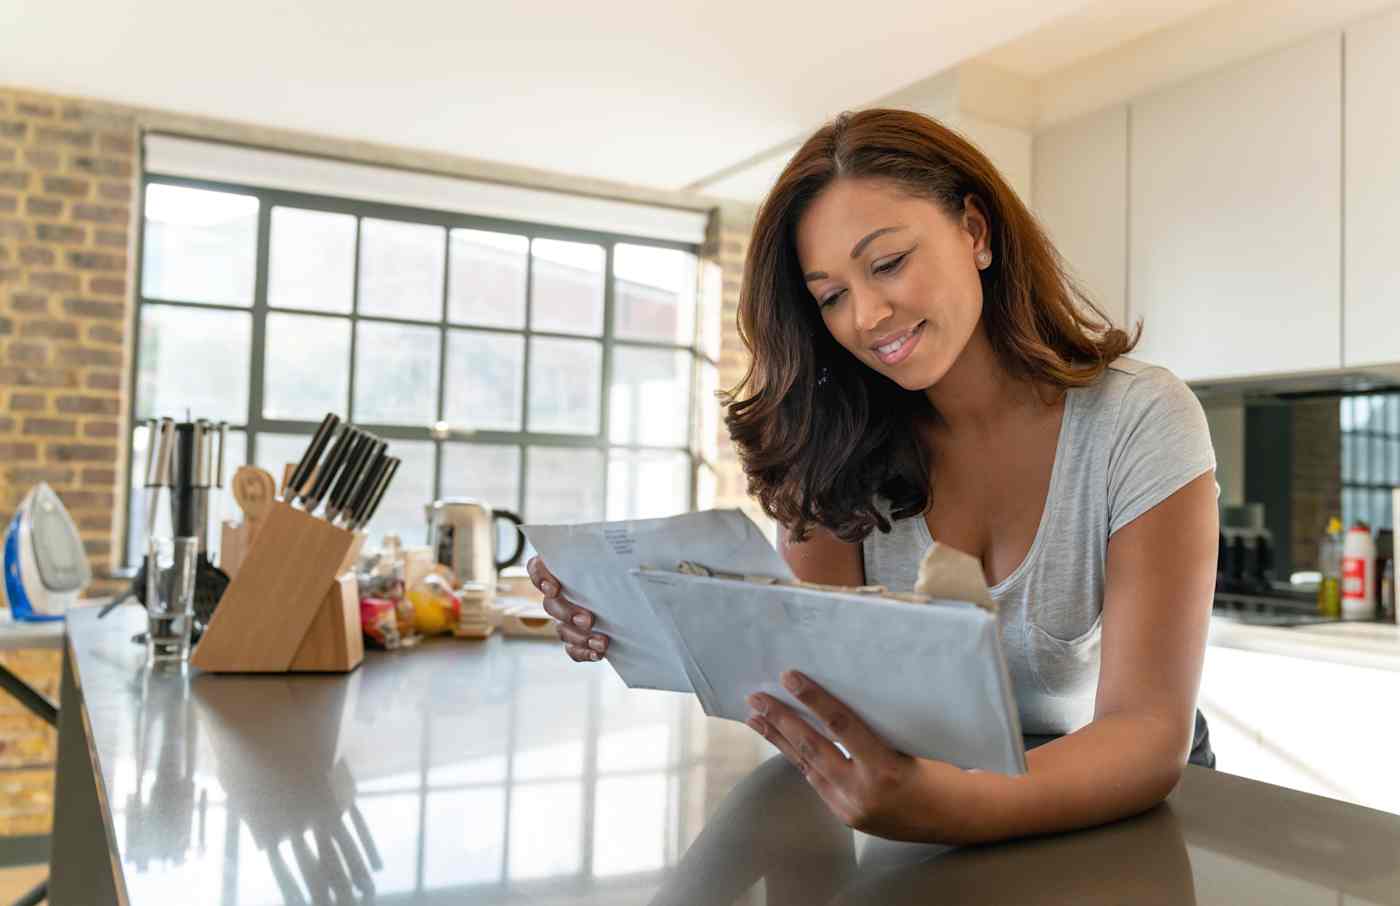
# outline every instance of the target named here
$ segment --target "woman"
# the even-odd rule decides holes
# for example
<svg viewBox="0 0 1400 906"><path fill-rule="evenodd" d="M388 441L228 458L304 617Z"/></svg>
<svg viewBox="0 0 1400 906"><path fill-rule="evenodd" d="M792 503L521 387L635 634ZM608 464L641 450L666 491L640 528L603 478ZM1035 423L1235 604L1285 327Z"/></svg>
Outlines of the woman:
<svg viewBox="0 0 1400 906"><path fill-rule="evenodd" d="M1202 409L1185 385L1165 370L1125 358L1137 340L1111 325L1069 280L1045 234L985 157L960 137L926 117L891 109L842 115L813 135L792 158L757 215L738 312L742 335L752 355L749 373L728 398L727 423L758 501L784 528L779 548L797 576L813 582L912 589L921 556L934 538L978 557L999 610L1002 642L1030 751L1024 777L969 771L893 751L840 703L802 676L785 673L783 683L826 723L849 757L776 699L755 694L750 725L778 748L840 819L859 830L898 840L967 844L1086 827L1146 810L1170 793L1187 762L1214 763L1195 705L1213 592L1218 531L1213 453ZM543 563L530 568L572 658L596 660L607 640L588 632L592 615L569 603Z"/></svg>

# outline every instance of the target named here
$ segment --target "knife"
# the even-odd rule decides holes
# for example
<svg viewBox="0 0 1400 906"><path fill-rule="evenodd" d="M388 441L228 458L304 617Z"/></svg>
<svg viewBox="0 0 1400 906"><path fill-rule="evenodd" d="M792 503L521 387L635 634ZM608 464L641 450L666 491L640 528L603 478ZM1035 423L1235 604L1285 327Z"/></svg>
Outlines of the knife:
<svg viewBox="0 0 1400 906"><path fill-rule="evenodd" d="M401 463L401 459L394 457L388 457L386 467L364 512L357 515L353 527L357 531L363 528L373 517L383 499L386 491Z"/></svg>
<svg viewBox="0 0 1400 906"><path fill-rule="evenodd" d="M309 482L303 483L298 499L307 513L314 513L328 493L336 476L347 457L350 449L360 433L347 423L343 427L321 463L311 474Z"/></svg>
<svg viewBox="0 0 1400 906"><path fill-rule="evenodd" d="M349 498L367 466L372 460L372 455L381 441L366 431L361 431L355 443L351 448L344 466L326 502L324 517L329 521L334 522L338 514L344 509Z"/></svg>
<svg viewBox="0 0 1400 906"><path fill-rule="evenodd" d="M373 452L373 457L368 464L345 506L337 515L338 522L343 528L352 529L359 515L364 512L387 466L387 444L381 441Z"/></svg>
<svg viewBox="0 0 1400 906"><path fill-rule="evenodd" d="M340 423L339 417L333 413L327 413L293 472L284 490L284 497L289 502L301 495L317 464Z"/></svg>

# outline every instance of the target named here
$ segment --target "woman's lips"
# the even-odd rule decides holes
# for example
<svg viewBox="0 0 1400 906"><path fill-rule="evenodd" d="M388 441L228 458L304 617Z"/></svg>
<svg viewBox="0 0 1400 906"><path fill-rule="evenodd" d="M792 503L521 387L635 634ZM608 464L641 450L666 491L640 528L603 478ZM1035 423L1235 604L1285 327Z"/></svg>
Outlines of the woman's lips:
<svg viewBox="0 0 1400 906"><path fill-rule="evenodd" d="M912 353L919 342L926 326L926 320L916 325L894 348L890 350L891 343L873 350L881 362L887 366L896 365L908 358Z"/></svg>

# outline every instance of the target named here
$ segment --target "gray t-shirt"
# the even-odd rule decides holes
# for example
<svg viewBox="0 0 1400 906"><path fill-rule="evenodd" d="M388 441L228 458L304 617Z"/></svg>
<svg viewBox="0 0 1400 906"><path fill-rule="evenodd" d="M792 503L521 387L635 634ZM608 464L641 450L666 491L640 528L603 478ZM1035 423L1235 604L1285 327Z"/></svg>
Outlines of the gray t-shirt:
<svg viewBox="0 0 1400 906"><path fill-rule="evenodd" d="M1092 386L1068 390L1049 488L1040 524L1027 556L1007 578L989 590L998 604L1001 640L1020 713L1023 732L1028 735L1059 735L1076 731L1092 720L1100 662L1100 644L1107 547L1111 535L1216 465L1204 412L1190 388L1166 369L1119 357ZM901 591L913 590L919 563L933 540L922 515L895 521L889 534L874 532L862 542L866 581Z"/></svg>

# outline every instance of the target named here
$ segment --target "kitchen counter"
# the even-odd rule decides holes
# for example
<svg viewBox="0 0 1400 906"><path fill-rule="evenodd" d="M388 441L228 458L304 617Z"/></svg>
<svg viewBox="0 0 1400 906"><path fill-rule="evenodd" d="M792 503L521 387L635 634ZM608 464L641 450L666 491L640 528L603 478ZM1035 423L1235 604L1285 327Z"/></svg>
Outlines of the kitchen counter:
<svg viewBox="0 0 1400 906"><path fill-rule="evenodd" d="M1212 617L1208 644L1214 646L1330 662L1346 665L1400 671L1400 625L1366 622L1336 622L1284 627L1250 625L1220 617Z"/></svg>
<svg viewBox="0 0 1400 906"><path fill-rule="evenodd" d="M101 622L87 607L68 617L51 896L53 906L114 903L246 906L287 903L497 904L784 903L1337 903L1400 904L1400 817L1191 766L1165 805L1133 819L1078 833L958 851L895 845L853 834L833 821L797 775L743 725L705 718L691 696L627 690L605 665L574 665L550 642L493 638L485 642L438 639L411 650L373 653L349 675L214 676L145 670L142 648L129 640L145 622L140 608L122 606Z"/></svg>

